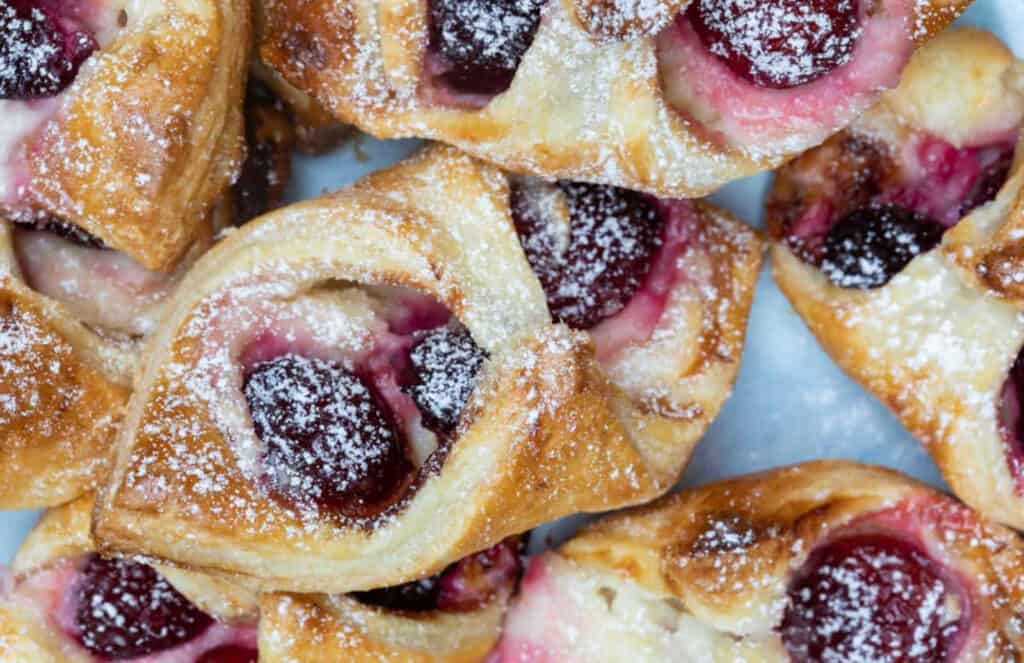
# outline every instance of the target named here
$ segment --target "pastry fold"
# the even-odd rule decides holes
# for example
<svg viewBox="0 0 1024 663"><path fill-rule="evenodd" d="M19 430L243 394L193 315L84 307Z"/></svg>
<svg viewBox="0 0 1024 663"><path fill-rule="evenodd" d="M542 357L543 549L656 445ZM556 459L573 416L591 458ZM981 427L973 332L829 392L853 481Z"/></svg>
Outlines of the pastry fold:
<svg viewBox="0 0 1024 663"><path fill-rule="evenodd" d="M655 344L632 349L660 355L680 381L673 393L651 385L659 398L644 398L643 388L622 389L596 358L590 335L551 323L543 291L524 256L511 222L509 181L503 173L450 148L432 147L394 168L374 174L347 190L269 214L228 237L196 265L177 294L161 329L149 345L146 364L118 439L116 467L98 502L94 530L104 549L144 554L201 569L239 576L265 589L338 593L391 585L437 573L453 561L559 516L639 503L665 491L677 479L695 443L727 396L736 372L760 251L760 241L739 223L700 203L693 251L681 261L701 266L679 285L678 339L693 347L662 349ZM272 498L258 472L260 444L241 388L243 348L286 308L313 306L327 316L395 296L396 287L442 304L488 356L450 440L417 460L404 496L382 512L363 519ZM725 299L704 302L711 282ZM379 341L355 340L356 353ZM283 333L287 347L303 334Z"/></svg>
<svg viewBox="0 0 1024 663"><path fill-rule="evenodd" d="M887 405L927 448L957 496L987 516L1016 527L1024 526L1024 502L1011 466L1000 406L1004 385L1024 340L1017 261L1024 208L1020 131L1024 108L1024 68L996 38L980 30L965 28L949 32L918 53L901 85L847 132L781 170L769 200L768 225L774 240L772 255L776 282L826 350L844 370ZM942 155L993 145L1003 153L1004 177L988 192L993 199L962 214L955 212L943 222L948 228L936 248L919 254L883 286L864 289L840 287L801 253L801 247L791 241L801 223L796 217L826 201L831 190L847 186L850 172L819 166L853 144L862 145L875 141L902 146L880 161L905 159L923 141L943 141ZM959 188L956 158L937 195ZM869 171L878 167L877 156L869 156L859 163Z"/></svg>
<svg viewBox="0 0 1024 663"><path fill-rule="evenodd" d="M89 531L94 498L87 496L45 513L18 550L0 598L0 656L6 661L87 663L98 660L82 647L71 633L67 611L77 584L73 578L82 563L97 551ZM189 601L215 620L213 624L184 647L184 656L191 660L220 646L231 645L254 649L256 645L257 595L246 589L219 579L179 569L157 567L160 574Z"/></svg>
<svg viewBox="0 0 1024 663"><path fill-rule="evenodd" d="M509 88L492 96L437 88L433 79L437 54L429 50L433 3L416 0L282 0L264 3L265 26L258 45L262 59L301 91L308 93L342 120L378 137L424 137L449 143L511 171L538 176L611 184L667 197L703 196L729 181L777 166L847 125L877 100L879 91L894 86L910 53L953 20L968 3L958 0L884 0L860 6L858 42L848 62L819 79L787 89L760 88L742 79L706 49L679 13L690 3L668 0L641 3L600 0L547 0ZM479 48L486 51L490 34L496 51L502 50L505 36L499 19L482 18L459 28L464 32L481 31ZM487 12L492 5L480 4L465 10Z"/></svg>
<svg viewBox="0 0 1024 663"><path fill-rule="evenodd" d="M354 663L373 663L383 660L399 660L411 663L477 663L484 660L498 640L506 601L496 602L470 613L443 615L428 613L424 615L395 613L360 604L357 600L343 595L327 596L292 594L266 594L261 598L260 647L261 662L284 663L292 661L344 660Z"/></svg>
<svg viewBox="0 0 1024 663"><path fill-rule="evenodd" d="M891 470L845 461L819 461L731 479L695 488L589 525L562 547L533 559L505 623L503 638L491 660L505 662L526 660L601 661L633 660L788 661L798 657L779 634L790 632L794 600L810 600L793 588L824 569L837 607L845 596L853 601L910 594L917 578L882 572L875 580L884 588L856 582L872 575L852 563L836 560L832 576L820 564L824 551L888 545L896 556L905 552L943 585L946 617L958 626L942 646L957 660L982 661L1012 659L1024 644L1013 625L1019 617L1021 588L1016 576L1024 562L1024 547L1013 531L990 522L948 496ZM858 654L877 661L893 634L859 621L872 610L852 611L833 615L834 620L820 623L822 637L860 633ZM851 651L832 639L832 660L850 660ZM894 563L890 557L861 552L882 566ZM902 614L893 627L906 628L916 615ZM912 607L920 615L934 615L923 602ZM940 645L922 639L923 651L937 651ZM890 594L884 590L885 583L906 583Z"/></svg>
<svg viewBox="0 0 1024 663"><path fill-rule="evenodd" d="M65 503L96 487L107 470L110 444L130 390L134 354L123 344L105 341L72 316L62 305L35 292L24 283L13 252L10 225L0 223L0 363L0 388L4 396L3 414L0 418L0 473L3 477L0 504L3 508L37 508Z"/></svg>
<svg viewBox="0 0 1024 663"><path fill-rule="evenodd" d="M85 63L71 87L56 98L56 111L12 148L11 162L23 183L6 203L6 214L15 218L53 217L78 226L152 270L170 272L202 234L203 221L231 183L243 154L242 103L251 38L250 3L240 0L203 0L192 2L102 2L102 11L112 25L104 26L100 49Z"/></svg>

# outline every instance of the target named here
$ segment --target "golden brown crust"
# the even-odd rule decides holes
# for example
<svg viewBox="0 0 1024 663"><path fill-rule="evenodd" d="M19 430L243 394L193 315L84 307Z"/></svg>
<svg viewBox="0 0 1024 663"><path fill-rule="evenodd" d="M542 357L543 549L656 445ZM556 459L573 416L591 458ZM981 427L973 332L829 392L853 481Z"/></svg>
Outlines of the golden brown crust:
<svg viewBox="0 0 1024 663"><path fill-rule="evenodd" d="M46 124L26 147L30 182L24 203L76 224L153 270L169 271L196 240L209 211L228 186L240 160L242 145L241 105L249 40L249 3L242 0L209 0L201 2L138 3L113 42L89 60L56 117Z"/></svg>
<svg viewBox="0 0 1024 663"><path fill-rule="evenodd" d="M449 148L435 147L392 169L374 174L351 189L274 213L228 238L196 266L150 349L150 358L118 442L118 464L98 506L95 531L107 549L140 552L182 564L246 576L264 588L333 593L391 585L440 571L446 564L542 522L577 511L598 511L643 501L664 491L678 476L696 440L726 396L736 372L742 334L761 246L754 235L730 220L707 234L707 255L731 300L722 319L698 309L698 330L709 319L732 350L706 356L700 347L675 350L690 358L686 396L701 404L700 412L654 414L616 389L595 359L589 336L551 324L543 291L526 262L510 221L508 179L500 172ZM231 305L228 293L269 280L281 279L296 296L325 281L401 285L424 291L446 304L491 356L459 430L459 437L440 470L427 478L400 512L367 531L299 512L266 497L260 486L244 474L218 416L223 417L224 397L206 398L193 387L210 318Z"/></svg>
<svg viewBox="0 0 1024 663"><path fill-rule="evenodd" d="M79 557L96 552L96 546L90 532L94 501L93 496L87 495L60 507L47 511L26 538L17 552L11 566L16 580L21 580L36 572L53 566L63 560ZM257 596L250 590L222 579L207 576L187 570L156 566L172 585L205 612L223 621L234 622L252 621L257 613Z"/></svg>
<svg viewBox="0 0 1024 663"><path fill-rule="evenodd" d="M4 480L0 493L0 508L40 508L57 506L97 489L109 471L111 446L133 384L141 340L120 332L96 330L77 318L70 307L29 287L20 266L11 224L0 221L0 389L7 402L0 411L0 475ZM182 269L211 245L214 230L228 224L228 205L218 204L202 224L203 229L182 265ZM157 318L163 302L155 301L141 314Z"/></svg>
<svg viewBox="0 0 1024 663"><path fill-rule="evenodd" d="M950 573L963 579L971 621L960 660L1016 660L1024 644L1015 626L1020 617L1022 589L1017 579L1024 562L1024 546L1014 532L987 521L949 497L892 470L844 461L818 461L719 482L677 494L592 524L529 572L522 601L529 602L529 592L557 586L541 575L567 572L571 601L582 600L576 596L597 587L612 612L613 603L639 596L647 604L669 602L679 634L685 632L700 654L717 660L788 661L777 632L792 576L815 548L841 533L887 531L917 539L930 556L950 566ZM653 637L652 642L675 642L676 632L630 622L625 627L638 638ZM514 614L512 639L525 633L543 639L542 626ZM638 612L615 619L649 619L651 613ZM601 635L586 631L579 643ZM557 596L542 595L540 601L560 601Z"/></svg>
<svg viewBox="0 0 1024 663"><path fill-rule="evenodd" d="M260 656L264 663L308 662L334 660L356 663L381 663L387 661L410 663L477 663L483 660L498 640L504 602L496 602L472 613L458 614L431 613L421 616L400 614L363 605L354 599L343 596L323 596L288 594L268 594L261 597Z"/></svg>
<svg viewBox="0 0 1024 663"><path fill-rule="evenodd" d="M1024 525L1024 499L1015 490L997 420L1002 385L1024 340L1013 268L1019 240L1013 239L1021 220L1021 188L1024 176L1019 156L1010 178L996 200L972 212L945 234L940 248L917 258L884 287L868 291L837 288L815 267L804 262L782 241L775 242L771 253L776 281L813 333L842 368L886 404L926 447L959 497L989 517L1019 527ZM908 79L853 128L870 133L895 125L928 128L956 145L973 131L984 136L992 120L991 105L1024 111L1024 89L1011 74L1021 66L993 36L977 29L961 29L949 32L920 53L919 64L908 69ZM941 98L929 105L923 98L935 78L947 79L961 91L956 99ZM772 198L777 201L786 196L788 174L781 172ZM786 235L778 213L768 220L775 238ZM1019 120L1019 116L999 117L995 127ZM960 100L984 100L960 106Z"/></svg>
<svg viewBox="0 0 1024 663"><path fill-rule="evenodd" d="M691 0L660 0L653 2L646 0L561 0L569 6L579 26L593 37L600 40L623 40L654 36L671 21L673 17L689 4Z"/></svg>
<svg viewBox="0 0 1024 663"><path fill-rule="evenodd" d="M607 2L603 0L551 0L546 6L536 39L524 58L511 88L480 110L458 110L428 105L420 92L427 30L426 3L419 0L377 0L364 2L325 0L279 0L265 4L265 29L260 41L260 57L299 89L309 93L341 119L381 138L419 136L444 141L512 171L542 176L614 184L667 197L692 197L706 194L730 180L775 167L799 151L822 141L834 128L743 149L714 143L665 101L659 76L653 32L667 23L683 3L672 0L655 3ZM947 24L967 5L962 0L911 3L909 25L915 26L914 36L922 43Z"/></svg>
<svg viewBox="0 0 1024 663"><path fill-rule="evenodd" d="M119 344L105 341L72 317L61 305L40 295L23 284L11 244L10 226L5 223L0 224L0 387L4 400L0 422L0 505L4 508L37 508L59 505L96 488L107 472L110 446L129 392L132 352Z"/></svg>

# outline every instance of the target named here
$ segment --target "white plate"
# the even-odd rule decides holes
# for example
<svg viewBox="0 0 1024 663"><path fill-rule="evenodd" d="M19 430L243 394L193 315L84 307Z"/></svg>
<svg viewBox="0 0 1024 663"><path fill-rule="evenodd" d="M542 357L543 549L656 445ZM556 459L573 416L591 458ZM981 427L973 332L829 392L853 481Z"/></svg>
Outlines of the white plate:
<svg viewBox="0 0 1024 663"><path fill-rule="evenodd" d="M921 447L877 400L846 377L821 349L764 270L760 280L750 320L746 349L735 392L698 448L681 484L689 485L788 463L819 458L850 458L892 466L942 487L941 476ZM333 154L317 158L298 158L290 199L301 200L335 189L406 156L416 148L418 141L381 141L363 137ZM977 0L960 21L994 30L1024 58L1024 14L1021 0ZM759 227L762 222L761 204L771 176L762 175L731 184L713 196L714 200ZM0 560L9 560L38 515L34 511L0 512ZM538 543L563 536L572 530L572 520L543 528L545 533L533 539Z"/></svg>

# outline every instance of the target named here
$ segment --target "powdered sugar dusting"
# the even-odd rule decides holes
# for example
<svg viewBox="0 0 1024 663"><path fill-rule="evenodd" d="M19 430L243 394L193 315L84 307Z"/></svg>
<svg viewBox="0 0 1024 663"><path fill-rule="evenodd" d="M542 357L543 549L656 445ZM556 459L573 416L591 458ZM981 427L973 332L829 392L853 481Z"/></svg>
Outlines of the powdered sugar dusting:
<svg viewBox="0 0 1024 663"><path fill-rule="evenodd" d="M409 358L419 379L409 390L421 412L441 430L453 431L477 383L478 374L487 356L475 343L470 335L463 330L438 329L425 334L411 352Z"/></svg>
<svg viewBox="0 0 1024 663"><path fill-rule="evenodd" d="M537 23L536 17L543 0L433 0L432 5L435 18L435 28L438 39L437 47L448 57L459 62L471 61L480 66L511 70L516 69L529 43L523 35L532 35Z"/></svg>
<svg viewBox="0 0 1024 663"><path fill-rule="evenodd" d="M596 36L608 39L635 39L654 34L670 21L676 8L675 3L662 0L575 0L577 15L588 31Z"/></svg>
<svg viewBox="0 0 1024 663"><path fill-rule="evenodd" d="M731 0L724 2L697 0L689 12L691 19L698 22L701 36L712 53L728 61L733 69L750 77L756 84L769 87L788 88L808 83L849 62L861 33L857 0L820 1L816 0Z"/></svg>
<svg viewBox="0 0 1024 663"><path fill-rule="evenodd" d="M961 618L965 597L943 579L939 567L920 550L905 541L882 535L867 535L830 542L813 553L803 572L789 589L790 604L782 625L782 636L788 650L797 659L859 663L904 663L945 660L962 628Z"/></svg>
<svg viewBox="0 0 1024 663"><path fill-rule="evenodd" d="M246 376L244 391L256 435L264 446L267 477L273 487L309 508L321 505L352 511L354 505L372 508L377 500L392 498L396 485L402 486L413 467L405 457L405 446L383 406L366 382L336 364L296 354L285 354L254 366Z"/></svg>

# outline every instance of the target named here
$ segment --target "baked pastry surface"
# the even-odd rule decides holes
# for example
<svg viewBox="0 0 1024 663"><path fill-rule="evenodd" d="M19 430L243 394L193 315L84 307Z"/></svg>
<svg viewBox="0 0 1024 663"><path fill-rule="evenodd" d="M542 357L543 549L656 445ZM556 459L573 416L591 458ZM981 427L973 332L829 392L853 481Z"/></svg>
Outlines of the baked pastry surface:
<svg viewBox="0 0 1024 663"><path fill-rule="evenodd" d="M1019 297L1019 230L1023 207L1019 141L1024 108L1023 67L996 38L975 28L949 31L917 54L900 86L846 132L780 170L767 209L775 276L782 290L829 353L852 376L883 401L926 446L958 497L990 517L1017 527L1023 526L1014 366L1024 340Z"/></svg>
<svg viewBox="0 0 1024 663"><path fill-rule="evenodd" d="M256 662L257 595L219 579L178 569L159 567L156 573L138 562L99 559L89 532L93 501L87 496L46 513L18 551L0 599L0 656L6 661L88 663L101 660L216 662Z"/></svg>
<svg viewBox="0 0 1024 663"><path fill-rule="evenodd" d="M310 94L340 118L378 137L418 136L447 142L513 171L539 176L612 184L671 198L705 195L726 182L774 167L843 127L875 102L879 91L894 86L911 52L956 17L967 3L955 0L816 3L812 9L788 2L758 3L662 0L642 3L561 0L512 2L277 0L265 3L265 27L260 39L260 56L299 89ZM717 53L723 48L738 50L740 65ZM777 34L802 35L806 39L778 40Z"/></svg>
<svg viewBox="0 0 1024 663"><path fill-rule="evenodd" d="M1024 550L1016 533L988 521L951 498L891 470L842 461L822 461L736 478L689 490L590 525L562 547L533 559L506 622L502 641L492 661L635 661L1012 660L1023 645L1014 625L1020 617L1021 586L1019 579Z"/></svg>
<svg viewBox="0 0 1024 663"><path fill-rule="evenodd" d="M339 660L372 663L383 660L407 661L411 663L467 663L483 661L497 643L506 608L521 574L522 548L519 539L512 539L450 565L442 574L396 587L345 595L266 594L261 598L260 645L261 660L270 663L293 661Z"/></svg>
<svg viewBox="0 0 1024 663"><path fill-rule="evenodd" d="M193 268L156 337L118 440L117 467L97 506L96 532L105 549L138 552L208 570L240 575L264 588L335 593L392 585L439 572L453 561L561 515L638 503L664 492L678 477L697 440L727 396L736 373L761 246L753 232L706 204L670 200L658 256L667 256L668 277L643 285L600 335L552 323L544 291L516 238L508 176L450 148L433 147L404 163L371 176L349 189L267 215L228 237ZM328 427L345 427L347 403L304 410L293 394L321 400L320 379L343 385L370 422L392 417L393 428L376 423L355 447L287 437L293 409ZM373 395L376 406L360 400L364 390Z"/></svg>
<svg viewBox="0 0 1024 663"><path fill-rule="evenodd" d="M241 0L204 0L197 2L125 2L118 0L76 0L55 6L39 2L50 25L78 25L77 40L90 40L90 54L67 87L39 91L12 90L0 98L0 107L13 126L0 143L0 214L17 220L57 219L77 226L152 270L171 271L201 235L204 220L233 179L243 152L242 99L250 40L249 3ZM15 39L13 25L5 22L6 39Z"/></svg>

